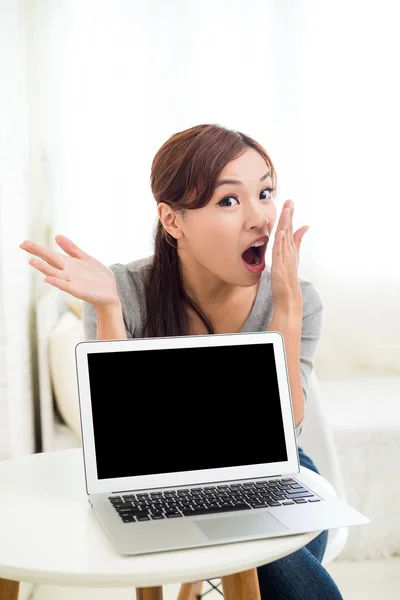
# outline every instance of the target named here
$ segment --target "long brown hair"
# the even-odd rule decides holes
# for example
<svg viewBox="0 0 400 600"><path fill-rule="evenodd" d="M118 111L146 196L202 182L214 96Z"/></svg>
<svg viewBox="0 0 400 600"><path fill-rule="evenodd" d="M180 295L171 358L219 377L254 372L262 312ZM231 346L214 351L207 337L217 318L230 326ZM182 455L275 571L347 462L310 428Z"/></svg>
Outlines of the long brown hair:
<svg viewBox="0 0 400 600"><path fill-rule="evenodd" d="M241 132L223 127L217 124L202 124L174 134L163 144L154 157L151 170L151 190L157 203L162 202L169 204L175 211L198 209L206 205L212 198L218 176L227 163L239 157L250 147L256 150L265 160L271 172L273 187L276 187L276 173L271 160L265 149L253 139ZM145 330L148 337L182 336L188 334L187 306L192 307L204 324L209 334L215 333L213 325L207 315L188 296L183 287L176 239L169 235L158 218L154 234L154 255L146 290L147 320Z"/></svg>

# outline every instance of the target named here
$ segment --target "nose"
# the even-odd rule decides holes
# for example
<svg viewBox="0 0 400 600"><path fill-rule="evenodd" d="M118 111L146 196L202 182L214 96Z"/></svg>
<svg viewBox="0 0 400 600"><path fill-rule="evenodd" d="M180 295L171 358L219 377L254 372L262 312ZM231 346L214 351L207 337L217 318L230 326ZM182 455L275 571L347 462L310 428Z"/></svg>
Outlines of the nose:
<svg viewBox="0 0 400 600"><path fill-rule="evenodd" d="M249 202L246 212L246 228L251 230L258 229L264 231L268 224L269 224L269 220L264 211L261 205L259 200Z"/></svg>

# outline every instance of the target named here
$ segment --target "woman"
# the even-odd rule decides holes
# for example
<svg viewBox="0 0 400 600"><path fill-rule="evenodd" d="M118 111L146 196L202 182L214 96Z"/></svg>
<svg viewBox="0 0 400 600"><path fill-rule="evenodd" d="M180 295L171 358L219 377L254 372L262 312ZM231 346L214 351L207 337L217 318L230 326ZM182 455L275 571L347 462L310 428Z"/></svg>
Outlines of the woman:
<svg viewBox="0 0 400 600"><path fill-rule="evenodd" d="M214 124L203 124L172 135L157 152L153 160L151 174L151 189L157 204L158 215L153 255L127 264L115 263L108 268L60 234L54 238L65 254L54 252L27 240L20 247L44 260L30 259L30 264L46 275L44 281L82 300L85 339L110 339L269 330L280 331L284 338L297 436L301 433L308 381L321 331L323 307L319 294L311 282L297 276L300 244L308 227L304 226L293 233L293 201L286 201L278 220L274 197L276 190L276 173L270 157L259 143L242 133ZM342 599L335 582L321 564L326 546L328 532L324 531L302 549L258 569L261 596L270 599ZM300 464L319 472L312 460L299 448ZM276 223L270 268L264 257Z"/></svg>

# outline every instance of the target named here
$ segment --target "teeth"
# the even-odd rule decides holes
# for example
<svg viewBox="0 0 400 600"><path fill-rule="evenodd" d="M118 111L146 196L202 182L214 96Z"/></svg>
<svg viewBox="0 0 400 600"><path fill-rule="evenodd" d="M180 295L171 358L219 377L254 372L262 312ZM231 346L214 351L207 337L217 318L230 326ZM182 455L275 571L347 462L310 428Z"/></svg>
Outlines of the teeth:
<svg viewBox="0 0 400 600"><path fill-rule="evenodd" d="M252 247L257 247L261 246L265 244L265 241L261 240L262 241L259 241L252 245Z"/></svg>

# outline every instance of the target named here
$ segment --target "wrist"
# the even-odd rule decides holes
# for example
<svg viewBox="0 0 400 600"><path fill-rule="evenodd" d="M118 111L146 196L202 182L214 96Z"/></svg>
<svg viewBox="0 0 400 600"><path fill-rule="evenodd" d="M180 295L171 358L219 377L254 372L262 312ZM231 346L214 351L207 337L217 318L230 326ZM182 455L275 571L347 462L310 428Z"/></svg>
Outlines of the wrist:
<svg viewBox="0 0 400 600"><path fill-rule="evenodd" d="M298 317L302 320L303 306L302 301L288 301L284 301L274 302L273 314L281 315L287 317L291 317L295 318Z"/></svg>
<svg viewBox="0 0 400 600"><path fill-rule="evenodd" d="M270 323L268 329L278 331L285 335L296 332L296 335L301 335L302 327L302 311L298 306L286 305L275 305Z"/></svg>
<svg viewBox="0 0 400 600"><path fill-rule="evenodd" d="M108 315L121 310L121 303L119 297L115 299L115 300L103 305L94 305L94 308L97 315L98 316Z"/></svg>

